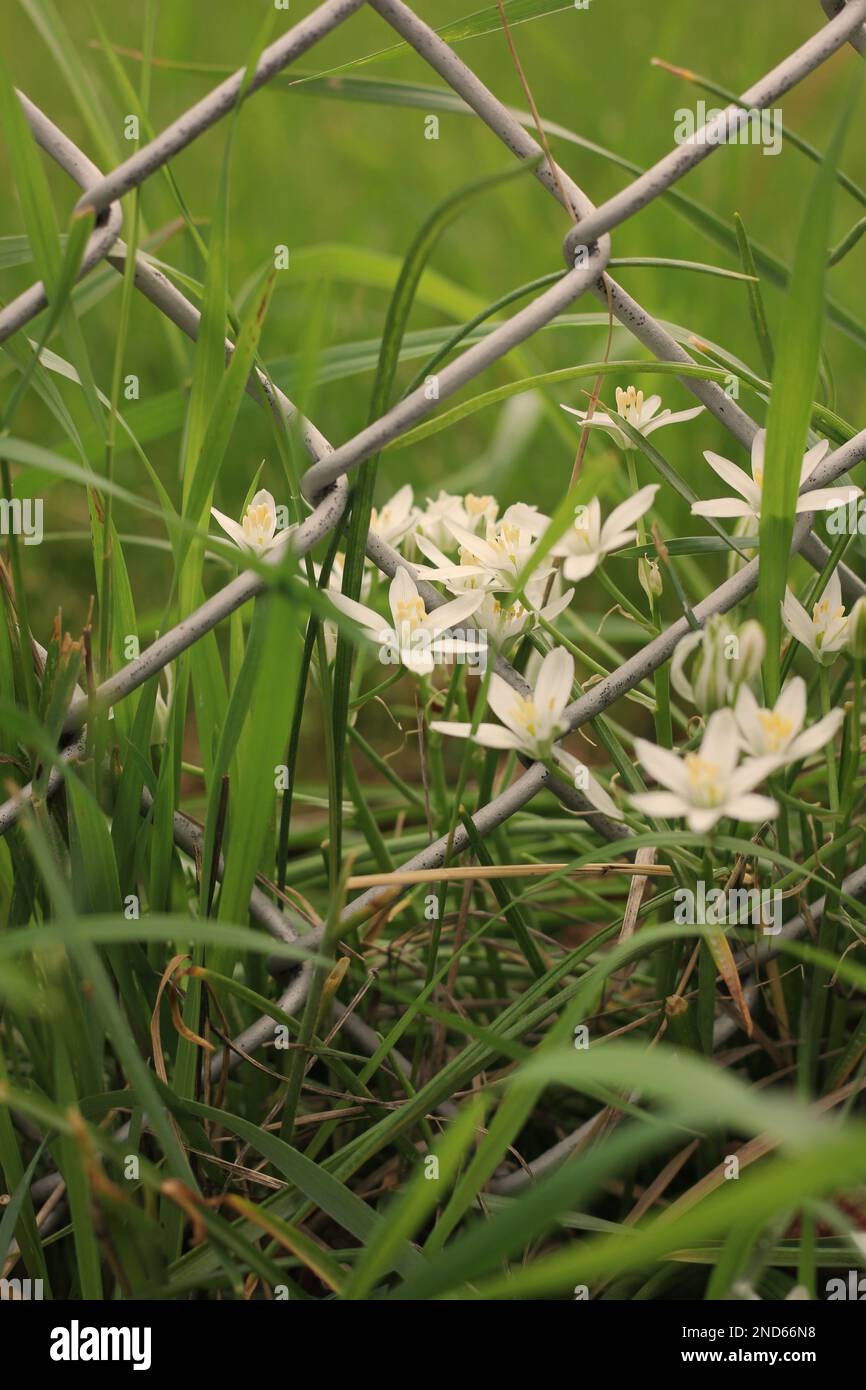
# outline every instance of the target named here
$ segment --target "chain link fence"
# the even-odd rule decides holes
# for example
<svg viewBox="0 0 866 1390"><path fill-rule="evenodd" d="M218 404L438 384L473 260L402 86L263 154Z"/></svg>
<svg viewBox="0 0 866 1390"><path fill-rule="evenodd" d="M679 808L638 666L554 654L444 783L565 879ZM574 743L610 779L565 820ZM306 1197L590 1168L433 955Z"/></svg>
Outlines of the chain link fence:
<svg viewBox="0 0 866 1390"><path fill-rule="evenodd" d="M564 243L566 271L555 284L437 372L438 400L449 397L589 291L658 361L687 364L694 361L663 327L607 273L612 231L736 136L756 111L764 111L846 44L866 53L866 0L820 0L829 22L744 94L598 208L437 33L400 0L327 0L264 51L248 81L240 69L106 175L22 92L20 102L37 143L83 190L75 210L97 217L79 271L84 277L104 259L122 275L126 264L120 200L232 110L368 3L520 160L536 160L535 177L562 205L571 225ZM333 531L348 507L350 472L424 418L436 405L421 386L345 443L334 449L309 419L299 422L311 462L301 485L312 510L292 539L300 557ZM59 758L70 763L82 754L84 723L94 709L107 709L139 687L268 585L259 573L246 572L237 577L86 696L75 698L64 724L65 744ZM576 700L565 713L571 731L597 717L667 661L690 628L684 616ZM546 786L611 843L625 834L625 828L594 811L583 795L536 762L474 816L477 833L485 837ZM137 252L133 279L138 290L190 338L197 337L201 313L161 272ZM758 426L717 383L684 375L681 383L747 448ZM250 914L277 939L315 948L321 935L254 888ZM758 561L754 558L692 610L699 624L743 601L757 586ZM49 304L44 286L37 282L0 311L0 343L20 330ZM866 455L865 429L826 457L809 479L808 488L827 487ZM432 870L467 847L469 837L461 826L453 837L437 839L401 867ZM820 571L829 553L812 530L814 515L798 516L792 546ZM296 414L294 404L258 370L247 385L287 422ZM367 556L388 576L407 562L371 531L367 543ZM303 1004L311 971L305 964L294 972L278 1003L291 1014ZM202 837L198 826L177 812L173 830L177 847L193 857ZM10 828L33 795L30 784L0 807L0 835ZM249 1052L271 1035L274 1020L264 1017L234 1041L240 1051ZM346 907L347 916L374 911L393 890L372 887ZM359 1044L372 1052L380 1040L360 1019L346 1016L345 1023ZM494 669L522 694L530 690L522 676L500 657ZM843 590L850 601L866 591L853 572L841 567ZM866 891L866 867L845 879L844 892L859 897ZM414 574L428 611L444 601L439 593ZM235 1051L212 1059L214 1075L240 1059ZM63 782L56 767L47 785L50 794ZM804 924L794 917L784 932L795 935ZM821 919L823 900L810 909L813 922ZM284 960L270 963L275 973L286 970Z"/></svg>

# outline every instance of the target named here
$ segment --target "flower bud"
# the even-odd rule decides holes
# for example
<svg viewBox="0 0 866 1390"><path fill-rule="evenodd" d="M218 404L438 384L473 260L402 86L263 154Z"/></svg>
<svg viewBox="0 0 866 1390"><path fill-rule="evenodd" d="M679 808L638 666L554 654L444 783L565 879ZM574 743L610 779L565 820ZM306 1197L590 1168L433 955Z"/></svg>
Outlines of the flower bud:
<svg viewBox="0 0 866 1390"><path fill-rule="evenodd" d="M733 635L730 625L724 616L716 615L708 620L704 630L700 651L697 658L697 670L693 682L695 704L702 712L708 714L727 705L731 675L729 649L730 640Z"/></svg>
<svg viewBox="0 0 866 1390"><path fill-rule="evenodd" d="M642 558L638 561L638 576L640 584L652 604L654 598L660 597L663 591L663 582L658 561L654 559Z"/></svg>
<svg viewBox="0 0 866 1390"><path fill-rule="evenodd" d="M861 596L855 603L848 617L847 644L850 655L856 660L863 660L866 656L866 597Z"/></svg>
<svg viewBox="0 0 866 1390"><path fill-rule="evenodd" d="M760 623L755 620L749 620L740 627L738 634L738 660L732 674L732 683L735 690L742 684L751 681L759 674L766 650L765 634Z"/></svg>

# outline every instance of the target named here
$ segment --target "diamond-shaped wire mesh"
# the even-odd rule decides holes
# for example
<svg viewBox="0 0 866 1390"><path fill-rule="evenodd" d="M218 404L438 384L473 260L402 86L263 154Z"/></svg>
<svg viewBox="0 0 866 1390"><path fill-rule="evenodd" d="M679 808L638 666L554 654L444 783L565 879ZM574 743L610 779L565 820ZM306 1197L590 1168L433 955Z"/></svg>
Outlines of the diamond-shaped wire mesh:
<svg viewBox="0 0 866 1390"><path fill-rule="evenodd" d="M76 209L98 215L80 270L83 277L104 258L122 274L128 250L120 238L122 216L119 201L235 107L240 94L244 100L367 3L424 59L518 159L536 160L535 176L562 205L574 224L565 239L566 271L552 287L438 371L438 400L446 398L546 324L588 290L660 361L688 364L693 360L662 326L607 274L611 232L738 133L753 111L766 109L846 43L866 48L866 0L820 0L831 20L717 117L598 208L566 173L547 157L531 135L434 30L400 0L327 0L263 52L243 94L244 71L239 70L106 176L22 93L18 97L37 142L83 190ZM348 502L348 472L420 421L435 405L421 387L335 450L310 421L302 421L303 440L312 460L301 485L313 509L292 541L298 555L305 554L337 525ZM83 748L81 733L90 710L115 705L265 587L266 581L250 571L239 576L99 686L92 697L80 696L71 706L63 730L69 741L60 756L72 762ZM683 617L578 699L565 713L571 730L596 717L664 663L690 627ZM607 839L615 842L626 830L592 809L580 792L551 778L543 764L535 764L473 817L482 838L547 786ZM197 334L201 314L162 273L137 253L134 282L141 293L191 338ZM684 376L680 380L742 444L749 446L758 426L716 383ZM756 587L758 561L753 559L693 610L699 623L736 605ZM866 455L866 429L829 455L809 479L809 488L826 487ZM48 304L42 284L35 284L0 312L0 343L25 325ZM290 912L280 910L257 888L250 899L250 913L279 940L298 940ZM798 517L792 544L819 570L828 556L825 545L812 533L813 516ZM291 400L258 371L247 388L289 418L296 413ZM389 576L405 561L371 531L367 547L368 557ZM404 869L440 867L449 847L443 836L407 862ZM305 997L310 971L302 967L278 1002L285 1011L295 1012ZM33 792L28 786L0 808L0 835L12 825ZM189 854L196 852L199 830L179 812L175 817L175 840ZM245 1052L260 1044L274 1025L266 1016L236 1040ZM354 917L381 902L382 889L372 888L346 908ZM497 657L497 672L523 693L529 689L517 671ZM842 886L852 896L866 892L866 867L851 874ZM851 598L866 588L842 566L843 587ZM429 609L442 602L441 595L419 579L418 587ZM456 855L467 846L467 834L460 827L449 848ZM320 932L305 932L303 943L315 948ZM51 793L62 781L56 769L48 785ZM812 920L820 918L823 902L812 906ZM803 925L796 918L785 929L795 933ZM215 1076L224 1063L219 1055L212 1061ZM356 1037L367 1026L353 1018Z"/></svg>

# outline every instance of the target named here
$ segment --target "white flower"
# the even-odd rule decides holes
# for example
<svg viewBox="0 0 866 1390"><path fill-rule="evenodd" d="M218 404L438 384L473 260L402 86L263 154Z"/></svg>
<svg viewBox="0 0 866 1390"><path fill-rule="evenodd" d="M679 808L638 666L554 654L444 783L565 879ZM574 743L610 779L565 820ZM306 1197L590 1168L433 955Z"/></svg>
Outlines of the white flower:
<svg viewBox="0 0 866 1390"><path fill-rule="evenodd" d="M416 532L415 541L419 549L433 563L429 567L415 563L415 570L419 576L432 581L442 583L453 593L461 593L471 590L487 591L496 588L495 576L476 561L476 557L461 547L457 561L453 560L429 539Z"/></svg>
<svg viewBox="0 0 866 1390"><path fill-rule="evenodd" d="M428 674L433 670L437 656L484 652L483 644L470 640L442 637L445 631L468 618L480 604L483 596L480 592L467 594L444 604L428 614L424 602L407 570L400 565L389 587L389 602L393 624L390 628L376 611L340 593L331 593L330 597L337 608L360 624L367 637L416 674Z"/></svg>
<svg viewBox="0 0 866 1390"><path fill-rule="evenodd" d="M446 721L431 721L431 728L440 733L457 737L472 737L475 742L490 748L521 752L536 760L552 757L570 773L580 765L571 755L553 747L555 740L567 731L568 726L562 717L570 698L575 664L571 654L562 648L553 648L543 659L533 691L528 697L522 695L495 673L491 676L487 704L502 722L498 724L480 723L473 734L471 724ZM584 789L588 799L599 810L614 817L619 814L613 801L587 770Z"/></svg>
<svg viewBox="0 0 866 1390"><path fill-rule="evenodd" d="M553 648L543 660L533 692L528 696L522 695L495 673L491 676L488 694L488 705L502 722L498 724L480 723L473 737L476 742L488 747L521 751L536 759L548 757L554 741L568 730L562 715L571 698L574 663L571 654L562 648ZM430 725L436 731L458 737L468 737L471 732L471 724L434 720Z"/></svg>
<svg viewBox="0 0 866 1390"><path fill-rule="evenodd" d="M537 539L549 524L549 519L534 508L520 503L509 507L498 522L487 522L485 537L476 536L462 524L448 520L448 530L460 546L459 564L452 564L428 542L418 539L419 548L430 558L434 559L435 568L419 571L431 579L447 582L460 579L474 582L471 587L510 591L516 579L530 560ZM548 567L535 578L544 578L552 572Z"/></svg>
<svg viewBox="0 0 866 1390"><path fill-rule="evenodd" d="M463 500L467 528L476 533L481 525L496 521L499 503L492 495L476 495L468 492Z"/></svg>
<svg viewBox="0 0 866 1390"><path fill-rule="evenodd" d="M569 604L575 592L571 588L540 608L533 601L534 597L541 603L546 581L533 580L527 585L526 596L529 602L529 608L518 600L505 607L493 592L486 592L481 604L470 619L474 626L488 633L489 637L498 648L505 649L518 638L526 635L540 625L540 619L552 623Z"/></svg>
<svg viewBox="0 0 866 1390"><path fill-rule="evenodd" d="M616 388L615 395L618 414L646 438L659 428L695 418L704 409L700 406L674 414L667 408L656 414L661 403L661 397L655 394L645 400L642 392L631 385L626 389ZM586 413L563 404L561 408L576 416L583 426L601 428L610 434L621 449L628 450L635 447L631 439L619 428L616 417L603 412L595 412L589 420Z"/></svg>
<svg viewBox="0 0 866 1390"><path fill-rule="evenodd" d="M472 617L472 625L486 632L497 647L502 648L539 626L541 619L551 624L569 604L574 594L574 588L559 594L559 575L552 586L555 596L544 602L550 576L549 569L543 576L533 575L527 580L524 589L526 604L517 600L506 606L496 594L510 591L511 585L504 583L498 570L471 563L453 563L431 542L418 536L418 544L422 551L433 563L431 567L415 566L421 576L444 584L451 593L457 595L472 591L482 593L483 601ZM460 561L470 561L476 558L461 547Z"/></svg>
<svg viewBox="0 0 866 1390"><path fill-rule="evenodd" d="M692 514L705 517L738 517L751 519L753 524L760 519L764 470L766 431L759 430L753 440L751 450L751 476L732 462L710 451L705 451L704 457L713 469L740 496L719 498L694 503L691 508ZM797 497L796 513L833 509L847 503L862 494L859 487L835 485L831 488L817 489L802 493ZM821 441L804 455L800 475L800 488L805 484L829 449L828 441Z"/></svg>
<svg viewBox="0 0 866 1390"><path fill-rule="evenodd" d="M413 491L410 485L406 484L396 492L392 498L378 511L375 507L371 511L370 528L386 543L392 546L398 546L407 533L414 525L419 515L418 509L413 505Z"/></svg>
<svg viewBox="0 0 866 1390"><path fill-rule="evenodd" d="M292 525L276 532L276 509L272 493L262 489L254 495L239 524L215 508L211 507L211 513L221 527L240 548L254 553L263 554L285 541L296 527Z"/></svg>
<svg viewBox="0 0 866 1390"><path fill-rule="evenodd" d="M811 619L791 590L787 588L782 608L783 621L793 637L805 647L820 664L832 665L838 652L846 642L848 621L842 601L841 588L838 571L834 570L820 599L814 605Z"/></svg>
<svg viewBox="0 0 866 1390"><path fill-rule="evenodd" d="M658 488L658 484L650 484L639 490L636 495L614 508L606 522L602 525L600 504L597 498L578 510L573 524L563 538L552 547L551 555L565 557L563 572L566 579L572 583L590 575L609 553L632 543L636 538L636 532L629 527L650 508Z"/></svg>
<svg viewBox="0 0 866 1390"><path fill-rule="evenodd" d="M844 719L844 711L836 708L810 728L801 732L806 713L806 684L799 675L788 682L772 709L760 708L750 688L744 686L740 689L734 711L743 745L749 754L759 757L774 756L780 765L799 761L822 748L836 734Z"/></svg>
<svg viewBox="0 0 866 1390"><path fill-rule="evenodd" d="M683 756L640 739L635 740L636 755L644 767L667 790L635 794L630 798L637 809L649 815L665 818L685 818L690 829L698 833L709 831L724 815L748 822L758 822L774 818L780 809L773 799L755 793L753 789L778 766L778 758L770 757L748 760L737 766L741 748L736 721L730 708L714 712L708 719L700 750Z"/></svg>
<svg viewBox="0 0 866 1390"><path fill-rule="evenodd" d="M342 588L345 558L341 552L334 556L328 579L327 589L331 598L334 593L340 593ZM338 633L337 625L329 619L323 619L322 630L324 637L326 661L330 665L334 661L336 653ZM362 601L368 597L372 586L372 574L365 565L362 575L360 595ZM314 562L313 568L316 580L321 585L322 566Z"/></svg>
<svg viewBox="0 0 866 1390"><path fill-rule="evenodd" d="M452 538L447 523L451 521L466 527L469 523L463 500L460 496L446 493L441 489L436 500L428 499L425 508L416 517L414 523L414 533L416 537L426 537L441 549L452 544Z"/></svg>

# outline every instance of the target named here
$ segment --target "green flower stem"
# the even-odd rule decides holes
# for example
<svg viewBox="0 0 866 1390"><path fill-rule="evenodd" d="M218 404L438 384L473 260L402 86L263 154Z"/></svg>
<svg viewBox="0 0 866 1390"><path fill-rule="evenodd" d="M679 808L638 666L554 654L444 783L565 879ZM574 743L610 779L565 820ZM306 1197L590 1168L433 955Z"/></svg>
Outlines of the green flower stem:
<svg viewBox="0 0 866 1390"><path fill-rule="evenodd" d="M656 670L654 678L656 701L655 728L657 744L661 747L671 749L673 745L673 734L670 692L670 669L666 664Z"/></svg>
<svg viewBox="0 0 866 1390"><path fill-rule="evenodd" d="M863 660L856 657L853 661L852 675L853 679L853 695L849 715L849 735L846 765L843 777L844 790L842 800L843 822L851 817L857 792L857 774L859 770L861 737Z"/></svg>
<svg viewBox="0 0 866 1390"><path fill-rule="evenodd" d="M697 1013L697 1025L702 1051L707 1055L711 1055L713 1046L713 1028L715 1005L715 983L717 966L708 941L703 940L700 947L698 968L699 972ZM711 841L705 845L702 872L706 893L714 886L715 864Z"/></svg>
<svg viewBox="0 0 866 1390"><path fill-rule="evenodd" d="M599 566L595 572L598 576L603 586L619 606L645 631L653 637L658 636L658 630L623 593L610 578L603 566Z"/></svg>
<svg viewBox="0 0 866 1390"><path fill-rule="evenodd" d="M836 762L832 745L828 743L825 750L827 773L829 806L831 811L835 813L839 810L839 792ZM828 715L831 710L830 673L828 668L822 666L820 673L820 687L822 716Z"/></svg>

